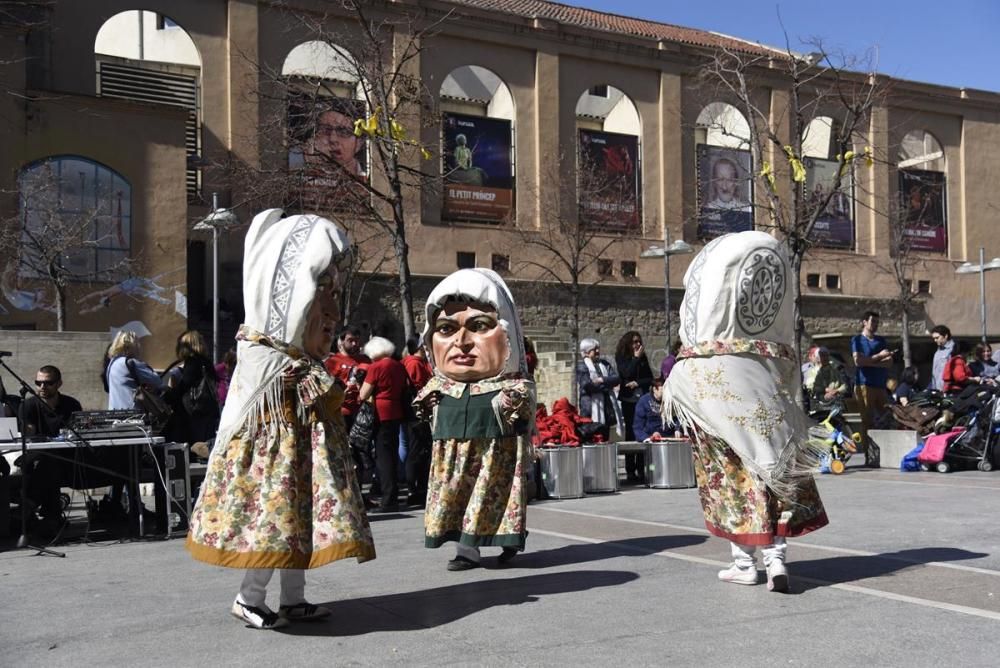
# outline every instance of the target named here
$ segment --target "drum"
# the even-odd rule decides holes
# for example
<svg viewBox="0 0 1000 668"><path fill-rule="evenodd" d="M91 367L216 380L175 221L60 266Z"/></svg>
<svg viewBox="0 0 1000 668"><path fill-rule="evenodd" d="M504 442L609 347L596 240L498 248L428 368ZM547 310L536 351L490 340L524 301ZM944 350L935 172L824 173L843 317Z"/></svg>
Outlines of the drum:
<svg viewBox="0 0 1000 668"><path fill-rule="evenodd" d="M542 482L547 495L551 498L559 499L578 498L584 496L583 477L583 448L562 446L553 448L540 448Z"/></svg>
<svg viewBox="0 0 1000 668"><path fill-rule="evenodd" d="M691 443L689 439L667 439L646 444L647 486L653 488L688 488L696 486Z"/></svg>
<svg viewBox="0 0 1000 668"><path fill-rule="evenodd" d="M584 493L607 492L616 492L618 488L618 449L615 443L596 444L584 445L581 448L583 452L583 489Z"/></svg>

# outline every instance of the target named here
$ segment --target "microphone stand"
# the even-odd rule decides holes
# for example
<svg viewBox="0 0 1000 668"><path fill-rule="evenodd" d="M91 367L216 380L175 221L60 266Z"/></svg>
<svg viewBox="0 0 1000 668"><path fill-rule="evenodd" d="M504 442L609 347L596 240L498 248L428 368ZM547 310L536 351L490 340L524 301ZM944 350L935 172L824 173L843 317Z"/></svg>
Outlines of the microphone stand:
<svg viewBox="0 0 1000 668"><path fill-rule="evenodd" d="M18 411L19 415L21 446L21 497L20 501L21 509L21 534L16 544L18 548L29 548L39 554L46 554L64 558L66 554L46 547L42 547L30 544L27 527L28 523L28 471L26 467L27 463L27 437L24 418L24 407L26 395L30 394L35 397L37 401L44 403L37 393L0 358L0 365L16 380L20 383L19 393L21 398L21 402Z"/></svg>

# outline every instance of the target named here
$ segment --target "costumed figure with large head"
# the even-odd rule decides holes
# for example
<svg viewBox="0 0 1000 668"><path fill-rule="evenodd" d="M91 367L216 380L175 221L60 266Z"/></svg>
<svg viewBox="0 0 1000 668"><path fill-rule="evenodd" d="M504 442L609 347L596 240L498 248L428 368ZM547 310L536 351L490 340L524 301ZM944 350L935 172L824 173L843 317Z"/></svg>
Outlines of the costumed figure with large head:
<svg viewBox="0 0 1000 668"><path fill-rule="evenodd" d="M681 308L681 350L664 388L663 413L666 420L678 420L693 441L696 475L707 527L712 534L731 540L734 565L718 574L722 581L744 584L757 584L756 547L761 548L769 589L785 592L788 586L785 538L806 534L828 523L812 474L825 445L809 436L810 421L797 402L800 392L800 373L793 347L794 327L789 265L782 243L767 233L754 231L724 235L708 243L692 262L684 278L686 292Z"/></svg>
<svg viewBox="0 0 1000 668"><path fill-rule="evenodd" d="M462 269L441 280L427 299L424 339L435 373L413 401L417 410L431 419L433 437L432 458L425 516L425 546L435 548L449 541L457 541L457 556L447 564L450 571L478 567L481 546L503 547L499 562L504 563L524 549L526 534L526 468L531 464L530 441L535 406L534 384L529 380L519 319L510 291L498 274L486 269Z"/></svg>
<svg viewBox="0 0 1000 668"><path fill-rule="evenodd" d="M353 556L362 562L375 557L371 533L347 443L340 407L344 392L322 365L340 321L339 302L351 245L345 233L333 222L314 215L284 216L277 208L256 215L245 239L243 286L246 318L237 335L237 361L198 501L192 516L186 547L196 559L216 565L247 570L231 614L257 628L275 628L291 621L325 617L330 611L304 600L304 570ZM266 586L276 568L281 570L281 607L276 614L265 605Z"/></svg>

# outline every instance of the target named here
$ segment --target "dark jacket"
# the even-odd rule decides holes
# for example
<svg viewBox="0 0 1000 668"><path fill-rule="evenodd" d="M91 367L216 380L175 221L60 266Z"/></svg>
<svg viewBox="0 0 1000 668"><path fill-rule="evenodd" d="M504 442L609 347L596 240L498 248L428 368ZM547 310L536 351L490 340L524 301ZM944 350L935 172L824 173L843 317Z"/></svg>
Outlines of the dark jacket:
<svg viewBox="0 0 1000 668"><path fill-rule="evenodd" d="M663 422L660 412L660 405L658 401L654 406L653 396L651 392L642 396L637 403L633 425L634 436L637 441L643 441L647 439L654 433L658 433L662 436L667 436L673 432L673 426L669 427Z"/></svg>
<svg viewBox="0 0 1000 668"><path fill-rule="evenodd" d="M173 365L164 372L164 377L171 375L177 378L173 386L165 392L164 398L174 411L164 429L164 436L175 442L191 443L201 441L206 441L214 437L218 426L220 411L217 401L217 376L213 365L207 358L196 356L184 361L183 366L178 366L179 362ZM206 404L205 409L197 414L190 414L183 403L184 395L199 386L207 375L213 389L211 395L215 402Z"/></svg>
<svg viewBox="0 0 1000 668"><path fill-rule="evenodd" d="M619 377L608 361L599 358L596 362L605 378L604 384L592 384L589 370L583 361L579 362L576 368L576 379L580 391L579 412L581 416L589 418L591 414L592 402L591 395L600 392L603 397L605 405L604 412L606 425L611 426L616 424L615 412L613 402L613 388L618 386L621 382Z"/></svg>
<svg viewBox="0 0 1000 668"><path fill-rule="evenodd" d="M621 388L618 396L620 401L633 403L638 401L640 397L649 392L652 385L653 375L647 356L644 354L639 357L630 356L626 358L616 356L616 363L621 381ZM631 382L638 382L638 387L631 389L624 387Z"/></svg>

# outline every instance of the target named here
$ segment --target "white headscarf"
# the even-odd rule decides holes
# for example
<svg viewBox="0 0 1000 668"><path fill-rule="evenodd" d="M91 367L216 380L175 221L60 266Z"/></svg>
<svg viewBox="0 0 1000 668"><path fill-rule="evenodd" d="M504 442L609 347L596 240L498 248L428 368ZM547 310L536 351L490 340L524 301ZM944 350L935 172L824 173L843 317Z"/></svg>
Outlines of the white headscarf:
<svg viewBox="0 0 1000 668"><path fill-rule="evenodd" d="M794 332L790 271L785 251L780 241L765 232L752 231L722 236L709 243L694 260L685 275L685 295L681 308L681 349L678 360L664 386L663 413L666 419L678 419L695 438L708 435L726 442L750 470L778 494L788 489L789 478L812 470L816 454L808 436L809 421L799 405L800 375L792 347Z"/></svg>
<svg viewBox="0 0 1000 668"><path fill-rule="evenodd" d="M428 351L433 351L432 338L434 322L447 301L487 304L495 308L498 315L498 322L507 334L509 353L503 370L500 375L520 374L524 378L528 377L522 329L511 292L501 277L494 271L482 268L458 270L441 281L430 294L426 303L426 320L422 336ZM433 354L429 354L429 362L434 366Z"/></svg>
<svg viewBox="0 0 1000 668"><path fill-rule="evenodd" d="M333 264L349 254L350 242L345 232L332 221L310 214L285 217L280 209L270 209L256 215L246 235L243 269L245 327L267 337L276 347L240 339L237 345L237 359L217 435L217 442L227 443L246 422L260 420L267 411L281 409L282 371L293 364L308 365L309 359L296 361L284 351L294 347L301 354L308 313L316 293L318 279Z"/></svg>

